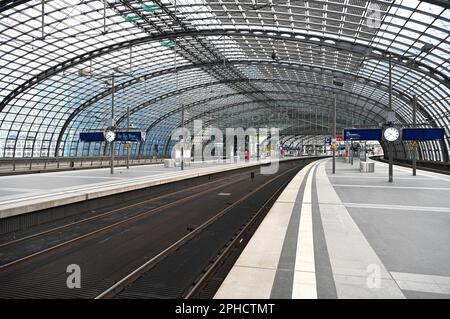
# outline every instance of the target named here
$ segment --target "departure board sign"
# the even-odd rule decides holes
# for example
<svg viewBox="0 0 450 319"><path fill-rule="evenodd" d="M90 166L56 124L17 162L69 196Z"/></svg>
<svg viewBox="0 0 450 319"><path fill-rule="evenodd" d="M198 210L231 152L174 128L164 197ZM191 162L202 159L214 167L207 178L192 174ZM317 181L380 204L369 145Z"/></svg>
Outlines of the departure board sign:
<svg viewBox="0 0 450 319"><path fill-rule="evenodd" d="M80 134L80 141L85 142L103 142L105 141L104 132L83 132L81 133Z"/></svg>
<svg viewBox="0 0 450 319"><path fill-rule="evenodd" d="M404 128L402 131L402 140L408 141L413 140L419 141L436 140L440 140L444 139L444 129L442 128Z"/></svg>
<svg viewBox="0 0 450 319"><path fill-rule="evenodd" d="M116 141L120 141L137 142L143 141L143 136L142 132L138 131L134 131L132 132L116 132Z"/></svg>
<svg viewBox="0 0 450 319"><path fill-rule="evenodd" d="M129 132L123 131L120 131L116 132L116 137L115 141L124 142L140 142L144 140L144 135L142 132L138 131ZM85 142L103 142L105 141L104 132L82 132L84 133L80 133L80 141Z"/></svg>
<svg viewBox="0 0 450 319"><path fill-rule="evenodd" d="M378 141L382 139L382 130L380 129L344 129L344 140L378 140Z"/></svg>

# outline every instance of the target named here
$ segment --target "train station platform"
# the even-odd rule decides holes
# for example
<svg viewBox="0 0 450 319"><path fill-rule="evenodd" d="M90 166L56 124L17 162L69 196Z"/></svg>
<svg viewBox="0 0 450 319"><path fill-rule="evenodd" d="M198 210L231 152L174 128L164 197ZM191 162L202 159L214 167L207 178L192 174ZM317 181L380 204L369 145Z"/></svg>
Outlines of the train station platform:
<svg viewBox="0 0 450 319"><path fill-rule="evenodd" d="M331 173L331 159L324 159L310 164L297 174L280 196L247 245L216 294L215 299L260 298L264 299L369 298L450 298L450 176L418 170L416 176L412 176L411 169L394 166L394 183L388 183L388 164L376 162L374 173L360 173L357 159L352 166L338 157L335 174Z"/></svg>
<svg viewBox="0 0 450 319"><path fill-rule="evenodd" d="M74 203L110 195L144 188L201 176L262 164L269 163L270 159L243 161L236 163L219 163L215 161L191 163L185 166L185 170L181 172L180 167L165 168L163 164L157 164L134 166L128 169L124 167L116 168L114 175L110 174L110 168L82 170L10 176L0 176L0 219ZM279 161L289 160L294 158L284 158Z"/></svg>

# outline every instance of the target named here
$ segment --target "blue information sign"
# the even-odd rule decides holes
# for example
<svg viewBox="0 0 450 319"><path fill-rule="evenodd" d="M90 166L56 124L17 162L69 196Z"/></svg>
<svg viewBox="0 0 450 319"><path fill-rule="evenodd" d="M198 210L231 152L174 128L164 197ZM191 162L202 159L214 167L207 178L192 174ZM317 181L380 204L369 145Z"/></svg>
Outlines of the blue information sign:
<svg viewBox="0 0 450 319"><path fill-rule="evenodd" d="M144 140L142 132L138 131L129 132L123 131L119 131L117 132L116 133L116 137L115 141L124 142L139 142ZM84 133L80 133L80 141L85 142L104 142L105 140L104 136L104 132L82 132Z"/></svg>
<svg viewBox="0 0 450 319"><path fill-rule="evenodd" d="M439 140L444 138L444 129L442 128L404 128L402 131L402 140L415 140L419 141L434 140Z"/></svg>
<svg viewBox="0 0 450 319"><path fill-rule="evenodd" d="M330 145L331 143L331 137L325 137L325 144Z"/></svg>
<svg viewBox="0 0 450 319"><path fill-rule="evenodd" d="M344 140L378 140L378 141L382 139L382 130L380 129L344 129Z"/></svg>
<svg viewBox="0 0 450 319"><path fill-rule="evenodd" d="M120 141L139 142L143 140L142 135L143 134L139 131L129 132L124 131L126 132L116 132L116 141Z"/></svg>
<svg viewBox="0 0 450 319"><path fill-rule="evenodd" d="M85 133L80 133L80 141L85 142L101 142L105 141L104 134L103 132L83 132Z"/></svg>

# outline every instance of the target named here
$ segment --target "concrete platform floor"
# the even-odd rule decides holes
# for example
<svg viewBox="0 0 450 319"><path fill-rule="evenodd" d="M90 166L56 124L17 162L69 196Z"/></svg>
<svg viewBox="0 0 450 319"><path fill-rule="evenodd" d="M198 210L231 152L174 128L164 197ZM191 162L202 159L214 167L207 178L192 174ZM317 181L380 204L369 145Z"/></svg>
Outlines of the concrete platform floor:
<svg viewBox="0 0 450 319"><path fill-rule="evenodd" d="M388 165L377 161L374 173L359 173L359 164L356 160L353 166L338 158L335 175L331 174L331 159L323 160L300 172L280 197L247 246L217 293L215 298L450 298L450 176L418 170L417 176L413 177L410 169L396 166L394 172L394 183L388 183Z"/></svg>
<svg viewBox="0 0 450 319"><path fill-rule="evenodd" d="M243 161L236 163L217 163L217 161L191 163L185 166L185 170L181 171L181 167L165 168L163 164L157 164L138 166L133 166L128 169L121 167L115 169L115 174L111 176L109 168L33 174L9 176L0 177L0 218L8 217L94 198L137 189L198 176L269 162L269 158L258 161L254 159L247 162ZM279 161L290 159L285 157Z"/></svg>

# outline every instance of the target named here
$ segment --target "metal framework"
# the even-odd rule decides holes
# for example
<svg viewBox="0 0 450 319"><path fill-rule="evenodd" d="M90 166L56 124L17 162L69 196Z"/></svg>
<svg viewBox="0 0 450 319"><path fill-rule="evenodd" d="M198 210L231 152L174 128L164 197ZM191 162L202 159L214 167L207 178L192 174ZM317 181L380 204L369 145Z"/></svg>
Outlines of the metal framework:
<svg viewBox="0 0 450 319"><path fill-rule="evenodd" d="M418 99L417 122L425 126L441 126L447 130L444 143L421 143L420 159L448 160L450 145L450 2L445 0L186 0L49 0L43 1L1 0L0 9L0 157L88 156L105 154L107 147L101 143L80 143L77 134L84 130L103 129L110 117L111 89L98 80L80 76L78 70L87 68L95 74L111 74L116 67L127 70L132 76L119 78L115 86L117 125L126 127L126 111L130 108L133 127L147 132L147 142L132 147L132 155L162 154L169 143L171 131L180 125L182 105L186 106L186 123L202 118L206 123L221 126L279 125L283 135L290 136L289 145L305 136L308 141L313 127L318 135L325 134L334 95L338 98L338 129L358 123L373 127L383 121L389 103L388 56L393 56L393 106L399 124L412 124L412 100L415 95ZM395 150L398 157L408 157L411 152L408 145L398 145ZM284 121L265 120L272 114L284 114ZM258 120L248 119L245 114L253 114ZM119 156L125 150L118 144Z"/></svg>

